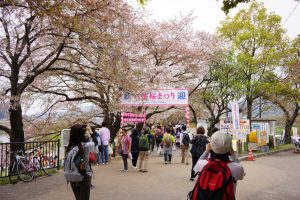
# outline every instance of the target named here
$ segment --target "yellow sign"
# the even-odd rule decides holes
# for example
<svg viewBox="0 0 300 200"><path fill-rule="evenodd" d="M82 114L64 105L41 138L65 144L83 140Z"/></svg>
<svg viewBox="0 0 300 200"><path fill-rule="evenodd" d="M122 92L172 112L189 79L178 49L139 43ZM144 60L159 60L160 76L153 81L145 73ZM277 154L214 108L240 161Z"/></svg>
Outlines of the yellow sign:
<svg viewBox="0 0 300 200"><path fill-rule="evenodd" d="M249 137L249 142L257 143L257 133L255 132L250 132Z"/></svg>
<svg viewBox="0 0 300 200"><path fill-rule="evenodd" d="M267 143L267 135L266 131L258 131L257 136L257 146L265 146Z"/></svg>

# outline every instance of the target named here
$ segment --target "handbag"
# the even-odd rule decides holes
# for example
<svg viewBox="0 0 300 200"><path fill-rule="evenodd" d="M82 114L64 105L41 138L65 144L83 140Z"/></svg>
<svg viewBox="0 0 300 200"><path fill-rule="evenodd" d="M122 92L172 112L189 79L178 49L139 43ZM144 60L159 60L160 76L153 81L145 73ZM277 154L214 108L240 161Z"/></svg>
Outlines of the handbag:
<svg viewBox="0 0 300 200"><path fill-rule="evenodd" d="M160 145L157 150L157 156L162 155L162 149Z"/></svg>
<svg viewBox="0 0 300 200"><path fill-rule="evenodd" d="M128 156L128 157L131 161L133 158L131 153L129 153Z"/></svg>
<svg viewBox="0 0 300 200"><path fill-rule="evenodd" d="M113 150L111 146L109 144L108 149L108 155L113 155Z"/></svg>
<svg viewBox="0 0 300 200"><path fill-rule="evenodd" d="M122 149L121 144L118 148L118 154L121 155L122 153Z"/></svg>
<svg viewBox="0 0 300 200"><path fill-rule="evenodd" d="M93 152L94 154L98 154L99 153L99 149L97 145L95 148L94 146Z"/></svg>
<svg viewBox="0 0 300 200"><path fill-rule="evenodd" d="M91 163L95 163L96 161L96 157L94 153L92 152L90 152L89 155L89 162Z"/></svg>

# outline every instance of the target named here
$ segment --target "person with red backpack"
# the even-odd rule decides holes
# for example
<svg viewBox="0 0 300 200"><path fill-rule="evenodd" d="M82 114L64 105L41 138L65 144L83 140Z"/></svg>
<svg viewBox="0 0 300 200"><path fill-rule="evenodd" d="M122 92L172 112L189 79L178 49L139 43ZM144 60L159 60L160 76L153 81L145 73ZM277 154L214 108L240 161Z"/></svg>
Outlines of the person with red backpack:
<svg viewBox="0 0 300 200"><path fill-rule="evenodd" d="M230 134L220 132L216 132L212 135L210 143L207 146L206 151L202 155L195 166L194 171L199 174L198 178L196 182L193 190L187 195L190 200L235 200L235 195L237 180L241 180L245 177L245 172L242 166L239 162L236 156L233 151L232 146L232 138ZM230 156L231 158L233 161L230 160Z"/></svg>

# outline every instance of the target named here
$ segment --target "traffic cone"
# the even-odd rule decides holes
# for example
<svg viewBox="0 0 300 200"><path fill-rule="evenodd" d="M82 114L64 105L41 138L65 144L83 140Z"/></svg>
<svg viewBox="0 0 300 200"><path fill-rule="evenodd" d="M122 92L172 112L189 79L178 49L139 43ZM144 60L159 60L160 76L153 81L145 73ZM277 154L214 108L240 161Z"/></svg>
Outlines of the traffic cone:
<svg viewBox="0 0 300 200"><path fill-rule="evenodd" d="M252 153L252 149L250 146L249 150L248 159L246 160L250 161L254 161L253 154Z"/></svg>

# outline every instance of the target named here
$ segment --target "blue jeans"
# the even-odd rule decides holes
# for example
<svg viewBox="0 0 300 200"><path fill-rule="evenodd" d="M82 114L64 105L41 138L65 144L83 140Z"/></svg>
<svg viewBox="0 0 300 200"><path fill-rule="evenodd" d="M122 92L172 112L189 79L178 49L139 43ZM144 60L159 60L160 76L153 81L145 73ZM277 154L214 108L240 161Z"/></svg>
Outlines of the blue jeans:
<svg viewBox="0 0 300 200"><path fill-rule="evenodd" d="M102 163L108 163L108 145L102 145L101 158Z"/></svg>

